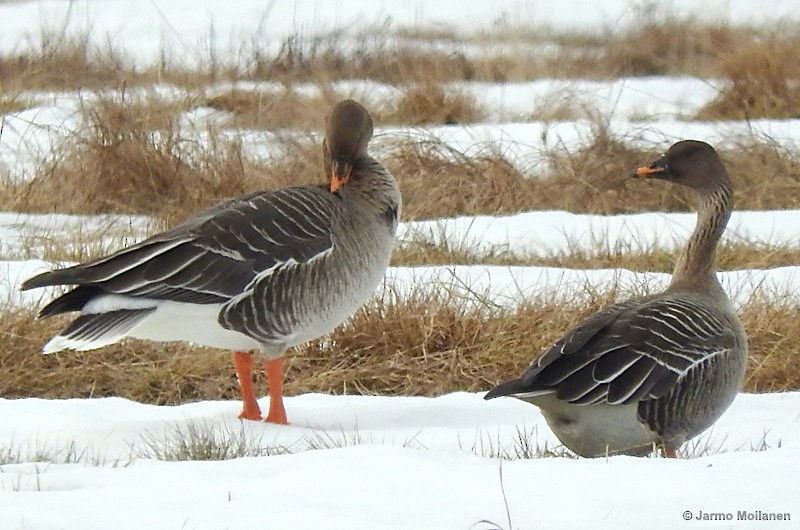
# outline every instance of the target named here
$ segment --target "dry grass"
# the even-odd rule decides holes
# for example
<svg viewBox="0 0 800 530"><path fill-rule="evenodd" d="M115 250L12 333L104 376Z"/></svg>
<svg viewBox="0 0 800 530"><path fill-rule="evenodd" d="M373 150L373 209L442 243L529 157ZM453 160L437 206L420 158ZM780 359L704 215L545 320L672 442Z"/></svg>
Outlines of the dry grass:
<svg viewBox="0 0 800 530"><path fill-rule="evenodd" d="M279 129L320 130L322 123L322 118L340 98L329 85L319 85L319 94L315 96L300 95L292 85L287 85L281 90L232 90L204 99L200 103L205 106L232 113L233 117L227 124L238 128L274 130ZM437 83L407 86L398 101L385 102L372 110L375 120L382 125L393 124L415 125L430 124L453 124L480 121L484 114L471 96L452 89L448 89Z"/></svg>
<svg viewBox="0 0 800 530"><path fill-rule="evenodd" d="M527 121L540 121L546 123L564 121L578 121L587 118L591 119L593 111L591 102L586 101L585 97L572 90L564 90L558 89L538 97L532 103L532 111L521 118Z"/></svg>
<svg viewBox="0 0 800 530"><path fill-rule="evenodd" d="M539 434L537 426L531 428L517 427L516 434L512 439L510 445L500 437L499 433L478 432L472 443L468 448L463 442L459 444L462 450L468 450L479 457L511 461L523 459L548 458L566 458L575 459L579 457L560 444L550 446L546 440L543 444L539 440ZM500 529L501 527L492 523L492 528ZM514 528L509 523L508 528Z"/></svg>
<svg viewBox="0 0 800 530"><path fill-rule="evenodd" d="M515 309L500 309L442 287L398 299L392 296L369 303L325 340L313 341L288 353L285 391L290 395L310 392L433 396L454 391L480 391L519 373L539 351L554 341L571 325L611 302L613 293L597 294L579 308L541 301L524 301ZM229 352L193 347L180 343L159 344L132 340L90 352L62 352L46 356L39 354L40 347L67 322L63 319L36 321L28 310L8 310L3 313L1 335L6 347L0 350L0 363L6 368L0 384L0 396L10 398L33 396L53 398L119 396L147 403L172 404L211 399L235 399L239 396ZM796 307L753 302L741 314L750 338L751 357L745 391L780 391L800 389L800 371L791 354L798 348L795 331L800 312ZM263 394L265 382L259 373L257 386Z"/></svg>
<svg viewBox="0 0 800 530"><path fill-rule="evenodd" d="M483 112L479 109L475 100L469 95L450 89L443 88L441 84L428 82L422 84L409 86L405 89L395 109L381 117L381 123L392 123L409 125L436 124L453 125L461 123L468 123L477 122L483 119Z"/></svg>
<svg viewBox="0 0 800 530"><path fill-rule="evenodd" d="M0 116L24 110L35 105L34 101L28 98L24 98L17 95L15 96L6 94L2 94L0 97Z"/></svg>
<svg viewBox="0 0 800 530"><path fill-rule="evenodd" d="M634 148L620 138L614 136L601 124L597 124L589 144L575 151L552 149L546 153L550 169L547 178L526 178L529 182L516 191L514 202L524 197L525 206L522 210L544 210L557 209L580 213L611 214L644 211L691 211L692 207L687 190L661 182L640 180L629 178L630 171L636 167L649 164L661 153L657 150ZM800 155L770 140L752 137L741 140L740 146L730 150L720 149L720 154L731 176L734 185L736 208L746 210L791 209L800 207Z"/></svg>
<svg viewBox="0 0 800 530"><path fill-rule="evenodd" d="M405 220L424 219L457 215L472 215L491 212L497 214L516 212L531 208L538 184L533 179L529 179L504 158L500 153L488 152L468 156L435 140L425 141L404 141L383 163L398 179L403 195L404 203L403 216Z"/></svg>
<svg viewBox="0 0 800 530"><path fill-rule="evenodd" d="M384 163L399 180L404 198L404 216L406 220L426 219L464 215L499 215L532 210L565 210L578 213L594 213L609 214L636 211L686 211L690 209L685 191L660 183L640 182L628 177L633 168L651 162L659 155L659 151L637 149L612 136L602 127L598 127L589 145L574 151L557 148L542 153L550 167L547 176L524 173L507 160L503 154L493 150L468 155L434 140L405 142Z"/></svg>
<svg viewBox="0 0 800 530"><path fill-rule="evenodd" d="M392 298L375 301L356 313L346 325L337 329L327 341L314 341L287 355L286 391L290 394L314 392L408 395L435 395L454 390L477 390L488 387L492 381L515 373L523 361L511 353L525 350L531 356L529 344L546 344L575 312L555 312L552 307L530 305L507 315L480 305L470 305L442 291L417 295L401 301ZM0 382L0 396L95 397L115 395L149 403L170 404L206 399L235 399L238 392L229 352L188 346L180 343L159 344L133 340L91 352L65 352L44 356L38 353L45 341L65 325L65 318L34 321L29 311L11 310L4 313L1 335L8 346L0 352L0 362L10 370ZM263 391L264 382L259 373L258 381ZM578 312L583 315L596 304Z"/></svg>
<svg viewBox="0 0 800 530"><path fill-rule="evenodd" d="M549 167L546 175L526 173L515 166L501 153L491 149L476 153L463 153L436 140L397 142L398 148L382 161L399 180L404 198L404 219L411 220L470 215L498 215L534 210L564 210L577 213L610 214L650 211L692 211L692 205L687 190L661 182L646 182L628 177L633 168L649 164L661 154L659 150L636 148L609 133L606 127L598 123L588 144L574 151L563 148L552 148L542 153ZM734 182L736 207L740 209L791 209L800 207L800 155L769 140L748 138L735 149L719 151Z"/></svg>
<svg viewBox="0 0 800 530"><path fill-rule="evenodd" d="M749 336L750 346L750 355L745 385L745 390L749 392L776 392L800 389L800 369L794 357L798 347L793 338L797 335L793 331L800 317L800 309L789 304L783 305L765 301L755 301L744 308L741 317Z"/></svg>
<svg viewBox="0 0 800 530"><path fill-rule="evenodd" d="M681 17L655 13L651 15L645 15L628 30L611 39L603 48L596 66L586 65L589 72L596 68L613 77L636 76L672 75L686 74L710 77L715 77L718 73L725 54L757 38L755 31L738 28L722 23L708 23Z"/></svg>
<svg viewBox="0 0 800 530"><path fill-rule="evenodd" d="M286 86L283 91L232 90L208 98L202 103L206 106L232 113L233 117L227 125L244 129L261 129L270 130L288 128L303 130L316 130L321 128L321 119L339 99L329 88L321 87L320 95L316 97L299 95L291 86Z"/></svg>
<svg viewBox="0 0 800 530"><path fill-rule="evenodd" d="M642 272L672 272L677 259L677 253L654 248L629 249L625 248L608 249L599 244L595 248L587 249L577 245L562 253L547 255L520 255L505 249L490 250L486 252L478 252L463 245L442 242L438 244L422 239L411 239L399 247L392 256L392 266L448 265L452 264L553 267L576 269L607 269L618 268ZM800 262L800 249L765 245L757 243L721 244L717 251L717 269L723 271L750 269L764 269L793 266Z"/></svg>
<svg viewBox="0 0 800 530"><path fill-rule="evenodd" d="M629 178L632 169L642 165L648 165L659 155L658 151L637 149L629 146L623 140L612 135L605 124L596 121L590 143L574 152L566 149L552 149L547 154L551 173L548 178L540 179L539 188L536 193L540 203L535 209L561 209L576 212L611 214L629 212L632 207L639 211L687 209L687 204L680 190L673 186L654 186Z"/></svg>
<svg viewBox="0 0 800 530"><path fill-rule="evenodd" d="M331 81L341 79L366 79L393 84L433 81L467 80L476 78L475 64L463 54L437 51L424 51L389 43L391 39L384 40L385 34L380 40L373 37L363 37L361 42L352 48L343 48L336 40L300 39L292 37L285 41L276 56L257 56L244 74L246 78L261 80L277 80L291 82L308 82Z"/></svg>
<svg viewBox="0 0 800 530"><path fill-rule="evenodd" d="M53 158L45 162L37 178L22 182L6 181L0 189L0 203L3 209L33 212L53 212L83 214L117 213L148 214L173 222L227 197L237 196L260 187L258 168L244 161L241 146L237 141L224 139L213 131L208 131L209 140L201 145L192 136L183 136L178 123L178 113L185 109L187 103L149 99L145 104L120 98L98 97L97 101L84 104L86 129L73 136L57 149Z"/></svg>
<svg viewBox="0 0 800 530"><path fill-rule="evenodd" d="M54 224L61 224L57 229L46 226L38 225L35 219L29 222L21 218L17 226L19 237L9 234L9 239L0 251L0 260L14 261L39 259L55 263L80 262L100 257L141 240L145 237L161 228L159 221L148 218L143 219L112 217L105 219L101 218L92 220L83 225L78 218L54 220Z"/></svg>
<svg viewBox="0 0 800 530"><path fill-rule="evenodd" d="M271 137L271 146L282 147L282 153L258 160L245 156L240 141L225 138L214 126L205 131L206 140L181 130L179 113L198 104L196 99L165 101L155 97L127 98L100 96L84 104L87 128L61 145L39 171L39 178L26 182L7 181L0 185L0 208L15 211L81 213L142 213L173 223L223 199L259 189L324 181L320 147L308 138ZM399 180L405 201L404 218L409 220L480 214L496 215L531 210L565 210L580 213L610 214L637 211L691 211L687 191L659 182L641 182L627 177L632 168L649 163L660 154L657 150L636 148L611 133L598 118L588 144L574 151L558 146L541 152L548 166L547 175L525 173L494 148L465 154L435 139L381 138L382 145L391 147L378 156ZM800 156L770 140L746 137L736 149L721 152L734 181L738 209L783 209L800 207ZM305 127L320 119L317 110L308 113L300 106L269 117L276 128L289 124ZM232 93L215 101L215 105L258 119L252 99ZM322 110L327 95L308 106ZM414 110L402 113L409 120Z"/></svg>
<svg viewBox="0 0 800 530"><path fill-rule="evenodd" d="M565 210L581 213L615 213L656 210L686 210L690 207L681 191L672 186L635 182L627 176L634 167L649 163L657 157L658 151L633 149L599 128L589 145L573 152L562 149L552 149L544 153L550 169L547 176L524 173L507 160L503 154L492 150L467 155L436 141L406 142L384 163L399 180L404 198L404 218L408 220L482 214L497 215L532 210Z"/></svg>
<svg viewBox="0 0 800 530"><path fill-rule="evenodd" d="M752 138L741 140L736 148L729 151L722 151L721 155L731 176L735 190L736 208L748 210L793 209L800 208L800 152L783 146L769 139L754 142Z"/></svg>
<svg viewBox="0 0 800 530"><path fill-rule="evenodd" d="M751 42L744 46L732 48L728 55L724 57L721 63L722 74L729 82L716 99L708 104L698 112L696 118L703 120L746 120L760 118L776 118L781 119L800 118L800 34L773 36L766 39Z"/></svg>
<svg viewBox="0 0 800 530"><path fill-rule="evenodd" d="M88 352L62 352L45 356L40 353L41 346L68 322L67 317L37 321L30 311L9 308L2 312L2 337L6 346L0 354L3 366L11 368L1 385L0 395L7 397L35 396L61 398L73 396L94 397L118 395L144 402L174 404L199 399L203 396L235 397L238 391L229 355L217 350L195 348L179 343L164 345L132 341L101 350Z"/></svg>
<svg viewBox="0 0 800 530"><path fill-rule="evenodd" d="M266 445L263 440L263 433L255 434L245 429L243 424L239 424L238 429L228 425L218 429L209 422L191 421L183 425L178 424L165 433L148 433L142 436L140 447L132 446L132 453L139 458L169 461L219 461L247 457L258 457L287 454L291 452L289 448L281 445Z"/></svg>
<svg viewBox="0 0 800 530"><path fill-rule="evenodd" d="M131 68L123 59L120 53L110 45L102 49L90 46L88 36L78 37L68 37L56 32L43 32L31 50L9 55L0 55L0 92L15 93L25 90L63 90L113 88L157 82L157 76Z"/></svg>
<svg viewBox="0 0 800 530"><path fill-rule="evenodd" d="M353 47L345 50L337 41L327 38L314 39L288 38L275 55L264 54L257 46L249 52L245 68L239 68L238 75L244 78L289 81L328 82L339 79L368 79L391 84L462 81L508 82L545 78L583 78L606 79L624 76L674 75L723 76L735 59L737 51L753 46L766 39L774 40L774 53L794 54L794 28L775 30L770 33L718 23L708 23L664 13L644 14L628 28L597 36L558 34L536 28L525 30L504 28L466 40L465 44L483 48L482 53L467 53L459 48L465 41L451 35L401 34L386 38L386 29L379 38L365 33ZM502 48L492 48L498 41L507 44ZM440 43L451 43L450 47L439 47ZM748 64L742 63L739 68L748 69Z"/></svg>
<svg viewBox="0 0 800 530"><path fill-rule="evenodd" d="M404 31L381 26L344 40L336 32L320 37L290 36L276 47L261 35L238 36L242 44L233 61L220 61L211 44L194 58L199 67L191 68L171 58L171 50L163 50L158 63L134 69L121 51L109 43L102 47L90 45L90 36L67 36L65 30L45 30L26 51L0 57L0 89L6 92L23 88L60 90L82 88L96 89L166 82L189 87L200 87L216 81L265 80L287 83L308 82L327 84L341 79L366 79L397 85L459 81L509 82L551 77L605 79L622 76L673 75L725 76L733 69L742 74L752 63L736 59L753 58L747 50L769 40L770 57L786 56L787 65L797 56L796 31L792 28L769 32L734 27L721 23L705 23L661 12L641 15L632 25L600 36L558 34L538 28L501 28L465 39L447 35Z"/></svg>

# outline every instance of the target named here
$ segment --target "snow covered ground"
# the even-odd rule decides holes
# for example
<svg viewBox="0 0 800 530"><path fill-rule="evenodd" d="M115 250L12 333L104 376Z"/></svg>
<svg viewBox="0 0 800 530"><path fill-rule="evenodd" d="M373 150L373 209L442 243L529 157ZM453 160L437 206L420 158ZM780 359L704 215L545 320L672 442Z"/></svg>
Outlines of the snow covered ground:
<svg viewBox="0 0 800 530"><path fill-rule="evenodd" d="M692 121L685 119L714 98L718 90L716 81L685 78L651 78L610 82L546 80L529 83L490 85L483 83L452 83L456 88L475 95L478 103L488 110L487 121L459 126L379 126L375 133L375 151L387 153L399 142L416 139L441 142L445 147L467 155L502 153L508 161L523 171L541 174L548 171L546 152L555 148L574 152L592 141L597 121L589 117L572 121L523 121L536 112L540 97L557 95L584 103L594 117L602 117L612 135L636 145L665 149L679 139L692 138L703 139L720 148L730 148L759 139L775 142L788 149L800 149L800 128L797 120L756 119L748 121ZM80 109L96 96L77 91L47 98L37 94L23 95L38 103L30 108L3 118L3 133L0 137L0 173L15 179L31 178L42 161L53 156L54 146L64 139L79 134L85 127ZM287 141L319 141L305 131L236 131L222 128L220 135L235 135L241 143L245 153L257 159L278 156ZM206 128L209 123L218 125L226 119L228 113L201 107L184 112L181 122L181 136L186 147L208 145ZM337 95L377 104L397 97L398 89L371 82L349 83L333 83ZM163 97L186 98L187 93L164 87ZM297 91L317 92L300 86Z"/></svg>
<svg viewBox="0 0 800 530"><path fill-rule="evenodd" d="M589 215L545 211L524 213L502 217L480 216L402 223L399 233L399 239L440 243L445 240L451 248L468 249L476 255L491 252L505 252L522 257L562 255L582 251L590 254L599 248L622 254L660 249L675 250L684 242L694 225L695 214L651 213L611 216ZM619 269L598 269L586 270L546 267L467 265L452 264L445 266L389 268L386 283L378 289L378 295L384 289L403 294L415 289L434 289L444 284L454 289L479 293L499 304L510 305L527 299L580 300L594 292L602 292L621 285L620 296L639 293L643 287L652 292L665 288L669 280L669 274L633 272ZM69 234L81 233L75 244L110 250L141 239L147 232L147 218L126 216L34 216L0 213L0 248L3 254L41 256L53 240L62 240ZM725 237L725 242L795 248L800 247L800 210L779 211L743 211L734 213ZM719 277L736 304L744 306L752 297L800 303L800 270L799 266L722 272ZM37 258L0 261L0 298L13 304L31 306L50 299L55 293L54 288L20 292L17 287L21 281L54 266Z"/></svg>
<svg viewBox="0 0 800 530"><path fill-rule="evenodd" d="M158 59L165 48L182 53L189 59L196 57L196 51L216 45L218 56L224 58L241 47L242 39L260 35L262 41L279 45L287 36L298 35L312 37L337 31L348 37L373 28L407 28L423 30L450 30L464 34L490 29L497 24L523 28L543 28L561 32L608 33L652 12L744 25L766 26L797 19L797 4L791 0L766 0L756 3L745 0L710 0L700 4L691 0L670 0L662 3L619 0L592 1L566 0L557 4L529 2L518 0L497 0L490 3L480 0L414 0L406 2L372 2L360 0L296 0L264 3L257 0L239 0L234 10L226 0L155 0L143 3L135 0L96 0L69 2L50 1L8 2L1 7L6 28L0 36L0 52L19 50L39 36L42 27L82 34L89 30L92 41L102 44L109 40L121 43L132 57L148 64Z"/></svg>
<svg viewBox="0 0 800 530"><path fill-rule="evenodd" d="M478 394L456 393L437 398L304 395L287 398L290 427L237 421L238 402L204 402L164 408L116 399L64 400L0 399L0 462L0 498L0 529L117 528L315 528L387 529L670 528L793 528L800 522L800 393L741 395L716 425L684 449L685 460L618 458L590 460L561 457L502 461L494 456L516 450L520 436L543 449L558 444L535 407L508 398L485 403ZM570 0L558 3L458 0L397 2L296 0L272 3L168 0L0 2L0 52L7 53L33 45L42 27L89 34L94 43L113 42L137 64L152 64L167 49L172 60L192 63L212 46L222 59L242 48L242 40L253 36L277 46L288 35L314 36L344 27L342 37L356 42L359 32L379 26L474 33L499 22L518 26L607 33L630 22L653 4L646 2ZM800 120L760 120L710 123L685 120L717 94L721 80L686 78L648 78L604 82L549 80L512 84L458 83L489 111L486 122L457 127L380 127L376 139L388 149L398 138L433 137L468 154L496 148L523 169L540 167L544 149L557 145L575 149L592 138L590 121L530 122L539 101L564 93L607 118L612 132L630 141L665 147L679 138L701 138L724 148L755 134L791 149L800 149ZM650 213L622 216L577 215L563 212L529 212L513 216L462 218L403 224L400 237L442 241L475 251L501 250L524 256L596 249L598 240L613 250L675 249L695 223L693 215ZM503 304L529 297L569 297L618 284L655 289L665 285L668 275L614 270L579 270L532 267L453 266L393 268L386 285L400 292L441 282L468 287ZM123 217L32 216L6 213L0 219L0 302L28 306L52 295L48 292L18 293L18 282L54 264L43 260L51 241L70 237L84 245L114 248L141 237L148 230L148 219ZM29 178L59 140L82 130L81 104L91 93L25 94L38 104L32 108L4 116L0 145L0 175L16 179ZM733 215L725 240L796 248L800 243L800 211L738 212ZM192 429L245 440L266 455L222 461L161 462L153 453L191 435ZM720 278L737 303L744 304L753 294L800 303L800 266L781 269L725 272ZM798 17L800 2L793 0L705 1L694 16L740 24L771 26ZM335 91L376 103L397 96L398 88L365 81L337 82ZM232 130L252 153L270 153L273 133ZM193 109L185 118L201 134L204 121L225 118L211 109ZM659 8L678 15L698 8L696 1L672 0ZM754 520L758 513L789 514L790 521ZM152 88L165 97L183 96L174 86ZM722 520L696 520L706 512ZM494 46L525 46L511 41ZM441 46L463 46L450 39Z"/></svg>
<svg viewBox="0 0 800 530"><path fill-rule="evenodd" d="M504 449L513 453L520 434L540 449L557 443L535 407L510 399L484 402L478 394L458 393L435 398L341 397L308 394L288 399L289 428L235 420L239 404L230 402L203 402L174 407L155 407L112 398L91 400L0 400L4 428L0 434L0 447L12 445L22 452L46 454L72 446L71 455L82 455L80 463L22 463L2 466L0 477L0 529L113 528L118 529L165 528L210 529L233 528L351 529L628 528L794 528L800 515L800 481L795 477L800 450L800 393L739 396L727 414L691 448L700 456L675 461L626 457L580 461L565 457L502 461L490 457ZM243 437L266 451L291 453L215 462L166 462L133 456L152 449L153 440L176 441L176 432L187 433L193 425L217 433L220 438ZM792 522L737 521L738 511L790 513ZM732 522L684 521L684 512L732 513Z"/></svg>

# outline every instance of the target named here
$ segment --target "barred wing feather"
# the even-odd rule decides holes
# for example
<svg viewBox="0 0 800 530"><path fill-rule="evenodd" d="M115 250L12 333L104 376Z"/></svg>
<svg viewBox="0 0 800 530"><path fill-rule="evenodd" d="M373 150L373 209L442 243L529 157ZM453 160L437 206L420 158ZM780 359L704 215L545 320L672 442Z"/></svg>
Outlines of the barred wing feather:
<svg viewBox="0 0 800 530"><path fill-rule="evenodd" d="M332 247L331 225L339 199L321 186L306 186L256 193L222 203L198 215L172 230L151 238L106 257L73 267L44 273L29 280L23 285L23 289L62 284L80 286L67 294L75 303L60 302L42 309L42 315L80 309L79 303L97 290L137 297L196 303L223 303L240 294L256 276L285 262L305 262Z"/></svg>
<svg viewBox="0 0 800 530"><path fill-rule="evenodd" d="M690 371L712 361L716 356L729 352L735 345L735 333L704 304L680 298L633 300L613 305L595 314L569 331L530 366L519 379L509 383L507 390L494 395L533 395L554 390L560 400L576 404L608 403L616 405L663 397Z"/></svg>

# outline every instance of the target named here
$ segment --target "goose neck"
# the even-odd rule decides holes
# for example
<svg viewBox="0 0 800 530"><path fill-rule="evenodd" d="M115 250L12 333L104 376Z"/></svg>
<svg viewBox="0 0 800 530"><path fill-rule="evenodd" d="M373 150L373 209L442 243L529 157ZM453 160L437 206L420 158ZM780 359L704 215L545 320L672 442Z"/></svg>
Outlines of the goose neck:
<svg viewBox="0 0 800 530"><path fill-rule="evenodd" d="M732 189L722 182L718 187L702 195L697 213L697 220L694 230L679 257L674 270L671 287L692 287L697 288L719 286L716 274L716 251L718 243L726 227L733 205Z"/></svg>

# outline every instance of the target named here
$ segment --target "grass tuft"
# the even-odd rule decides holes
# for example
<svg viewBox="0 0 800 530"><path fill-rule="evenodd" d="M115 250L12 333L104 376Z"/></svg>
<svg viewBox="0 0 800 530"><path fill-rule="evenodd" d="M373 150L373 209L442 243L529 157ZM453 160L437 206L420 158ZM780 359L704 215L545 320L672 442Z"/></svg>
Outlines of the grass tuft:
<svg viewBox="0 0 800 530"><path fill-rule="evenodd" d="M19 95L14 95L4 94L0 96L0 117L6 114L10 114L22 111L37 105L35 101L29 98L23 97ZM2 129L0 126L0 132Z"/></svg>
<svg viewBox="0 0 800 530"><path fill-rule="evenodd" d="M307 435L303 438L304 450L317 450L338 449L355 446L364 445L398 445L404 448L417 449L425 449L414 437L404 440L398 444L393 440L388 440L384 439L376 440L372 435L366 436L357 429L352 432L347 432L343 430L337 433L323 430L315 431L313 435Z"/></svg>
<svg viewBox="0 0 800 530"><path fill-rule="evenodd" d="M472 96L452 89L446 89L439 84L430 82L406 87L394 110L381 118L384 123L398 123L412 126L426 124L432 124L455 125L461 123L473 123L483 120L483 114Z"/></svg>
<svg viewBox="0 0 800 530"><path fill-rule="evenodd" d="M136 457L169 461L216 461L247 457L267 456L289 454L289 448L278 445L263 445L263 432L259 435L248 431L242 422L236 428L229 426L218 428L213 425L198 421L190 421L183 425L175 425L172 429L161 434L150 432L142 435L142 447L138 447L133 450Z"/></svg>
<svg viewBox="0 0 800 530"><path fill-rule="evenodd" d="M764 40L753 41L744 46L731 48L731 52L723 58L721 66L723 75L729 82L716 99L705 106L697 113L696 118L702 120L747 120L761 118L792 119L800 118L800 91L797 86L800 79L800 34L789 38L772 36Z"/></svg>
<svg viewBox="0 0 800 530"><path fill-rule="evenodd" d="M45 163L36 179L20 182L6 182L0 195L5 208L34 212L56 212L79 214L123 213L155 215L158 219L175 221L210 205L222 198L240 195L254 188L252 169L245 165L241 144L235 140L229 141L209 130L209 140L201 146L191 135L183 136L177 115L184 107L179 103L149 99L145 104L123 94L118 98L98 95L96 100L83 103L86 128L59 147L53 159Z"/></svg>
<svg viewBox="0 0 800 530"><path fill-rule="evenodd" d="M789 303L783 304L754 299L743 311L741 317L749 336L750 354L748 361L748 369L745 381L745 389L749 392L776 392L800 389L800 370L791 353L796 350L797 345L793 344L793 335L789 332L790 326L800 318L800 308L794 306Z"/></svg>
<svg viewBox="0 0 800 530"><path fill-rule="evenodd" d="M65 90L115 88L154 82L156 78L133 68L111 44L103 48L90 45L90 38L88 34L75 36L56 31L44 30L27 50L7 55L0 55L0 91L6 93L27 90Z"/></svg>
<svg viewBox="0 0 800 530"><path fill-rule="evenodd" d="M131 463L132 459L120 459L110 460L104 456L92 453L88 447L79 448L76 442L72 440L57 448L50 444L46 445L31 445L31 441L26 448L13 443L0 448L0 466L13 464L34 463L57 464L81 464L95 466L125 467ZM41 443L37 441L33 443Z"/></svg>
<svg viewBox="0 0 800 530"><path fill-rule="evenodd" d="M516 168L500 153L489 151L467 155L436 140L432 139L428 141L408 141L403 143L383 162L399 181L404 200L403 216L405 220L426 219L456 215L497 214L518 212L532 207L536 200L537 182L528 178Z"/></svg>
<svg viewBox="0 0 800 530"><path fill-rule="evenodd" d="M614 77L637 76L674 75L682 74L703 75L714 74L718 67L722 50L736 49L742 43L752 38L751 32L745 29L736 29L726 23L707 23L680 16L656 12L642 13L629 30L610 40L603 50L602 56L598 62L601 68Z"/></svg>
<svg viewBox="0 0 800 530"><path fill-rule="evenodd" d="M571 452L562 445L550 447L548 443L540 444L538 438L538 430L536 426L530 428L517 426L515 436L511 439L510 444L500 440L499 434L495 437L486 432L479 433L469 448L470 452L480 457L511 461L525 459L554 458L565 458L578 459L577 455ZM460 449L465 450L465 446L460 443Z"/></svg>
<svg viewBox="0 0 800 530"><path fill-rule="evenodd" d="M331 106L337 101L336 95L329 89L324 88L318 96L303 96L288 85L282 91L233 90L222 93L209 98L204 102L206 106L234 114L228 125L242 129L256 129L273 130L287 128L302 130L311 130L320 129L322 124L321 117L326 115Z"/></svg>

